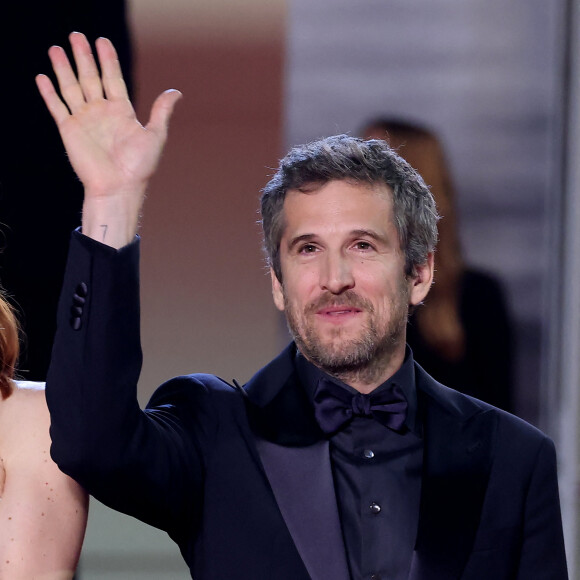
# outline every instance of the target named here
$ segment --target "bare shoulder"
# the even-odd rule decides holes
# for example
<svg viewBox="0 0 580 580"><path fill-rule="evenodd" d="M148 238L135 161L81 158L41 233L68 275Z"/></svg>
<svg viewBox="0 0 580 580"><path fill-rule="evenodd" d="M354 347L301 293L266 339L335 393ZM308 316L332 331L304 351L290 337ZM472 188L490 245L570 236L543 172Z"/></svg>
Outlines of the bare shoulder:
<svg viewBox="0 0 580 580"><path fill-rule="evenodd" d="M45 405L45 383L33 381L14 381L14 388L10 396L0 402L2 407L13 408L22 412L28 407L33 407Z"/></svg>
<svg viewBox="0 0 580 580"><path fill-rule="evenodd" d="M48 450L50 443L49 428L50 420L45 397L44 384L37 382L27 382L17 381L11 395L0 402L0 455L5 463L21 454L28 454L35 451L42 453Z"/></svg>
<svg viewBox="0 0 580 580"><path fill-rule="evenodd" d="M0 578L32 578L71 579L80 553L86 522L88 504L86 494L79 485L59 470L50 457L50 419L42 383L17 382L10 396L0 402Z"/></svg>

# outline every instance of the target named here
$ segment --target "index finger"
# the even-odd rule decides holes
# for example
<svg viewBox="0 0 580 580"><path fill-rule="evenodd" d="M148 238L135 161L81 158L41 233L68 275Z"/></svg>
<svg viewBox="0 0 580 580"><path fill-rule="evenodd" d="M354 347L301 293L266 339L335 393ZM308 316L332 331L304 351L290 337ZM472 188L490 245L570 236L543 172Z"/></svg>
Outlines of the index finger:
<svg viewBox="0 0 580 580"><path fill-rule="evenodd" d="M105 94L108 99L128 99L128 91L123 76L117 53L112 43L109 39L101 37L95 43L101 69L101 76Z"/></svg>

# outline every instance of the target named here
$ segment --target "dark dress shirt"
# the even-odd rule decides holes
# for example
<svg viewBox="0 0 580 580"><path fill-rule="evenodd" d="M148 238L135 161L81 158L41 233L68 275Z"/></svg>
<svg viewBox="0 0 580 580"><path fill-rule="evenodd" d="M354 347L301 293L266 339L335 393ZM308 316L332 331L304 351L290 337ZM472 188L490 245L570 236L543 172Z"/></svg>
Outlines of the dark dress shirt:
<svg viewBox="0 0 580 580"><path fill-rule="evenodd" d="M373 392L391 389L395 383L403 390L408 403L408 409L404 432L400 433L391 430L371 417L357 417L330 438L330 452L334 483L342 530L351 576L354 580L407 580L416 536L419 511L423 449L421 424L418 419L413 357L408 348L402 368ZM357 391L348 385L327 375L298 353L295 362L298 373L311 401L320 378L325 377L355 395Z"/></svg>

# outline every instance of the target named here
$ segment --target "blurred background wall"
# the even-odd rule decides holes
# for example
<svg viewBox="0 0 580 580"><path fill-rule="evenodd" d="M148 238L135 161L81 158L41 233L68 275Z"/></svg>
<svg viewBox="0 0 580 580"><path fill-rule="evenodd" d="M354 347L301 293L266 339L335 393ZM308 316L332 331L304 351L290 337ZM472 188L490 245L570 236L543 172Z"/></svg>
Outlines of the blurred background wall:
<svg viewBox="0 0 580 580"><path fill-rule="evenodd" d="M185 94L173 118L167 150L151 187L143 215L142 276L144 366L139 395L143 403L160 382L179 373L203 371L244 382L288 340L284 326L271 304L269 284L260 254L256 209L259 191L287 146L337 132L357 133L368 118L380 115L398 116L428 125L443 140L455 185L462 246L466 261L500 280L513 318L515 411L546 430L559 442L569 557L574 568L578 478L578 303L577 189L578 113L573 106L578 100L574 0L446 0L439 2L309 0L171 0L108 1L22 7L14 21L3 20L3 54L23 54L6 63L6 79L13 79L30 101L3 90L1 110L13 112L7 118L0 176L0 220L6 241L0 259L0 278L24 311L30 346L23 360L23 377L42 380L45 370L68 234L79 220L80 190L68 167L54 129L36 96L33 75L48 70L47 47L65 41L68 30L80 29L91 38L108 34L124 47L123 66L132 79L138 114L145 122L152 99L165 88L178 88ZM164 534L93 503L79 575L81 579L188 578L177 550Z"/></svg>

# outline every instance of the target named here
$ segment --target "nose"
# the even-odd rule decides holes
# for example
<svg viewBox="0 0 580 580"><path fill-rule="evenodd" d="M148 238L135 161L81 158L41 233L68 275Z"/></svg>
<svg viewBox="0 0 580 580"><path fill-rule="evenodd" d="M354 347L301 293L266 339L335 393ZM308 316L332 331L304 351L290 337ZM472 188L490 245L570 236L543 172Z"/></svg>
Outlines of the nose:
<svg viewBox="0 0 580 580"><path fill-rule="evenodd" d="M322 289L336 295L340 294L345 291L354 287L355 283L351 265L347 257L339 253L333 254L329 252L325 257L324 265L321 272L321 279L320 284Z"/></svg>

